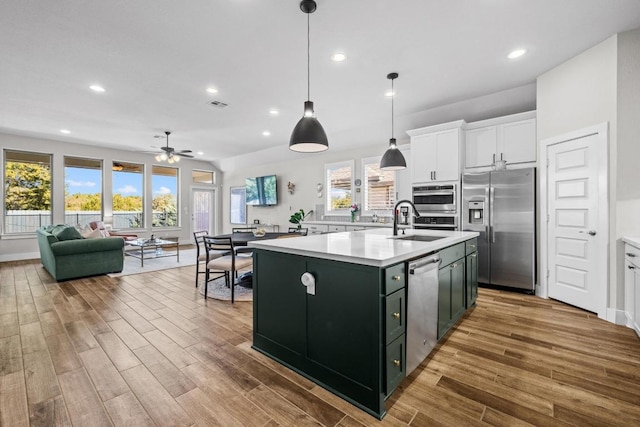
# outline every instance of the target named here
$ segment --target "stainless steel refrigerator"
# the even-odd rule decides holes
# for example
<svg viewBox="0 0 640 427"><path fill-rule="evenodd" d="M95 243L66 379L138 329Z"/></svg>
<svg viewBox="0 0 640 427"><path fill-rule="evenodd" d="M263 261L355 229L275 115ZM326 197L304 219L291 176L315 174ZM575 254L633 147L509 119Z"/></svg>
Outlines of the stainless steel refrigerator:
<svg viewBox="0 0 640 427"><path fill-rule="evenodd" d="M462 191L462 230L479 232L477 252L478 264L478 279L480 283L524 289L531 291L535 290L536 274L536 259L535 222L536 218L535 195L535 168L463 174Z"/></svg>

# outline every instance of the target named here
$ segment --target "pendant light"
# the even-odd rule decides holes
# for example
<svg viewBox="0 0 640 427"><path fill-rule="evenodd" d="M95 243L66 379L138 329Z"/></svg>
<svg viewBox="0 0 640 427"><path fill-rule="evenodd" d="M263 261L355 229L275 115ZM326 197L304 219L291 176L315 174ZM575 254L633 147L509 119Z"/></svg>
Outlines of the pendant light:
<svg viewBox="0 0 640 427"><path fill-rule="evenodd" d="M388 149L387 149L382 158L380 164L380 169L388 171L392 171L404 169L406 168L406 161L401 151L397 148L396 141L394 137L394 99L395 95L394 88L394 79L398 78L398 73L390 73L386 77L391 80L392 113L391 122L391 136Z"/></svg>
<svg viewBox="0 0 640 427"><path fill-rule="evenodd" d="M308 98L304 105L304 114L295 127L290 137L289 148L293 151L309 153L325 151L329 148L326 134L321 124L314 116L313 102L310 101L310 54L309 56L310 46L309 15L315 11L317 6L315 1L311 0L304 0L300 2L300 9L307 14L307 66Z"/></svg>

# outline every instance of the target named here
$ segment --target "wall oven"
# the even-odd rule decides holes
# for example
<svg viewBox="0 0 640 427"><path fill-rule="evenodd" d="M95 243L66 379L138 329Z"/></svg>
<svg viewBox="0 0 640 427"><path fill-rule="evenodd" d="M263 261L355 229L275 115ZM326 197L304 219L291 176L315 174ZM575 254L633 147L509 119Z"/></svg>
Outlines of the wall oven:
<svg viewBox="0 0 640 427"><path fill-rule="evenodd" d="M425 230L426 229L446 231L458 231L458 217L455 215L429 216L420 215L420 217L414 218L413 228Z"/></svg>
<svg viewBox="0 0 640 427"><path fill-rule="evenodd" d="M420 214L437 213L448 213L455 214L457 211L457 202L456 183L449 185L417 186L413 186L412 196L413 202Z"/></svg>

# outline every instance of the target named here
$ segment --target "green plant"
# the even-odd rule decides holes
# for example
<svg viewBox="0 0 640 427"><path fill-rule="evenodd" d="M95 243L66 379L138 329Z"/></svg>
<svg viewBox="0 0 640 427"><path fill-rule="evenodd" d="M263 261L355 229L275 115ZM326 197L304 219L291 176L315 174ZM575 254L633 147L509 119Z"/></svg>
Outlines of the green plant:
<svg viewBox="0 0 640 427"><path fill-rule="evenodd" d="M295 224L296 224L298 229L301 229L301 223L304 219L306 217L305 213L303 209L300 209L300 210L292 214L289 220L290 223Z"/></svg>

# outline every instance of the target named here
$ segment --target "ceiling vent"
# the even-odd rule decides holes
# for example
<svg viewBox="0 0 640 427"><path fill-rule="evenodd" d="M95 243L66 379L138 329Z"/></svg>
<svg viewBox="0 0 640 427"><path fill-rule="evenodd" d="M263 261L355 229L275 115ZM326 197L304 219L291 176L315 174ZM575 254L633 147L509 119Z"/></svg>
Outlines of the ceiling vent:
<svg viewBox="0 0 640 427"><path fill-rule="evenodd" d="M229 105L221 101L216 100L212 100L208 102L208 104L218 108L224 108L228 106Z"/></svg>

